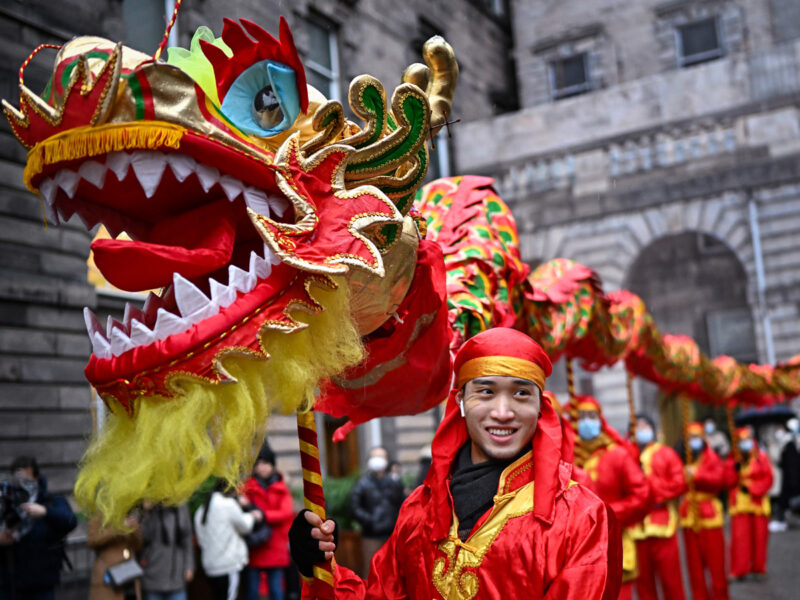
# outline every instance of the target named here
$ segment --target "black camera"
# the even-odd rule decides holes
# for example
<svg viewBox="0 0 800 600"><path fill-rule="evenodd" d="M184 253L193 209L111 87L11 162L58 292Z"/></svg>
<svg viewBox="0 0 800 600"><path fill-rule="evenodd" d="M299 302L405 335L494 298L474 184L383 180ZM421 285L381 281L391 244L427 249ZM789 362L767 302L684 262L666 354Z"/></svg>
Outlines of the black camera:
<svg viewBox="0 0 800 600"><path fill-rule="evenodd" d="M4 529L8 530L17 528L24 519L25 514L20 507L31 500L32 496L30 491L17 482L13 481L0 481L0 529Z"/></svg>

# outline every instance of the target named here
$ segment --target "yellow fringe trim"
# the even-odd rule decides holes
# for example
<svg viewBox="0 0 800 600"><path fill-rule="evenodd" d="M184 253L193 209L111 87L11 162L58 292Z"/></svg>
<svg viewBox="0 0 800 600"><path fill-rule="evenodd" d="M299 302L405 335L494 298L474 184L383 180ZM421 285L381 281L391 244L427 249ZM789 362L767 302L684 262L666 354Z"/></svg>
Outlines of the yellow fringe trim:
<svg viewBox="0 0 800 600"><path fill-rule="evenodd" d="M69 130L51 137L37 144L29 151L24 172L24 183L33 193L38 191L31 186L32 179L40 173L45 166L58 162L86 158L99 155L104 155L114 151L169 148L178 149L181 140L186 131L183 127L166 122L150 121L134 123L114 123L97 126L88 126Z"/></svg>
<svg viewBox="0 0 800 600"><path fill-rule="evenodd" d="M103 429L91 443L81 463L75 489L75 497L86 513L102 513L105 524L121 527L128 512L144 500L162 504L183 503L211 474L235 485L248 475L266 432L269 414L275 410L286 413L310 408L320 382L360 362L365 354L360 338L349 314L350 304L348 286L339 279L337 289L313 288L314 298L325 309L314 314L297 311L292 317L307 324L306 328L292 333L270 330L261 335L261 343L270 353L269 359L243 355L233 355L222 359L223 367L237 381L217 384L186 378L177 382L182 394L173 398L158 396L144 397L136 401L134 418L120 408L109 414Z"/></svg>

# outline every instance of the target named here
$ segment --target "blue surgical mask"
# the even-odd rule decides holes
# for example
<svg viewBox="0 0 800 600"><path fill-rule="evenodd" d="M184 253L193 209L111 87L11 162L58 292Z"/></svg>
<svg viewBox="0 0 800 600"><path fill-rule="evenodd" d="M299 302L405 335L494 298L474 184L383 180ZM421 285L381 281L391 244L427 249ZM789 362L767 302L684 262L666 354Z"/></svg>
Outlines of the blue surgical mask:
<svg viewBox="0 0 800 600"><path fill-rule="evenodd" d="M711 435L712 434L716 431L716 427L714 423L713 422L709 422L704 424L704 430L707 435Z"/></svg>
<svg viewBox="0 0 800 600"><path fill-rule="evenodd" d="M601 429L601 423L599 419L579 419L577 430L580 438L585 441L591 441L599 436Z"/></svg>
<svg viewBox="0 0 800 600"><path fill-rule="evenodd" d="M745 453L749 453L753 448L754 444L752 439L743 439L739 441L738 446L741 452Z"/></svg>
<svg viewBox="0 0 800 600"><path fill-rule="evenodd" d="M690 437L689 442L689 446L693 452L700 452L704 447L704 442L702 438L698 437Z"/></svg>
<svg viewBox="0 0 800 600"><path fill-rule="evenodd" d="M637 429L635 432L635 438L638 445L644 446L648 444L653 441L654 437L654 433L652 429L647 428L645 429Z"/></svg>

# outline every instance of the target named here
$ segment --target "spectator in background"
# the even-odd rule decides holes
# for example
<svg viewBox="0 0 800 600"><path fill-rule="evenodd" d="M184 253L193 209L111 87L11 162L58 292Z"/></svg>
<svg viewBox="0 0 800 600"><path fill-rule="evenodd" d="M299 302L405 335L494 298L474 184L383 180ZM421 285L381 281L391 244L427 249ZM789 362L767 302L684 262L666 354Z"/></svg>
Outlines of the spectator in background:
<svg viewBox="0 0 800 600"><path fill-rule="evenodd" d="M185 586L194 576L194 559L191 520L187 506L156 506L146 502L141 526L143 545L141 556L141 564L144 571L142 582L146 600L186 600Z"/></svg>
<svg viewBox="0 0 800 600"><path fill-rule="evenodd" d="M106 583L104 579L107 569L131 558L140 550L142 542L138 519L132 516L128 517L125 522L127 532L120 531L102 525L102 515L95 515L89 522L88 527L87 546L95 550L96 556L91 576L89 600L125 600L125 590L116 590ZM141 582L137 581L130 585L134 588L137 600L141 600Z"/></svg>
<svg viewBox="0 0 800 600"><path fill-rule="evenodd" d="M414 486L415 489L424 483L426 477L429 469L432 463L432 454L431 445L427 444L421 448L419 453L417 477Z"/></svg>
<svg viewBox="0 0 800 600"><path fill-rule="evenodd" d="M728 436L725 432L718 429L715 422L712 418L706 418L703 424L705 435L705 439L708 445L721 459L725 459L731 451L731 444Z"/></svg>
<svg viewBox="0 0 800 600"><path fill-rule="evenodd" d="M389 461L387 451L380 446L371 449L367 463L367 472L358 479L351 492L350 503L351 512L362 529L362 538L363 560L361 575L367 577L372 557L388 539L394 528L404 496L402 483L388 474Z"/></svg>
<svg viewBox="0 0 800 600"><path fill-rule="evenodd" d="M780 455L779 464L782 475L782 483L777 505L779 514L779 519L783 526L777 530L783 531L787 528L786 519L787 511L792 510L800 514L800 423L797 418L791 418L786 425L787 430L783 447Z"/></svg>
<svg viewBox="0 0 800 600"><path fill-rule="evenodd" d="M282 477L275 467L275 455L266 442L257 457L251 478L245 483L244 493L253 506L264 514L264 520L272 529L272 534L266 543L250 548L250 559L246 574L247 600L259 600L261 573L266 573L270 600L284 600L284 570L290 563L288 532L294 517L294 510L291 494Z"/></svg>
<svg viewBox="0 0 800 600"><path fill-rule="evenodd" d="M204 504L197 511L194 516L194 523L197 540L201 551L202 566L208 578L213 600L235 600L238 594L241 570L248 564L248 549L243 536L251 532L255 524L264 520L261 511L244 512L238 501L227 494L228 484L223 480L219 480Z"/></svg>
<svg viewBox="0 0 800 600"><path fill-rule="evenodd" d="M46 479L41 475L35 457L23 456L15 459L11 465L13 480L9 485L8 494L14 494L13 488L26 498L19 506L19 510L10 515L3 514L4 521L0 526L0 600L53 600L55 587L59 584L66 535L76 527L77 520L65 497L48 493ZM8 522L7 516L12 516L12 523Z"/></svg>

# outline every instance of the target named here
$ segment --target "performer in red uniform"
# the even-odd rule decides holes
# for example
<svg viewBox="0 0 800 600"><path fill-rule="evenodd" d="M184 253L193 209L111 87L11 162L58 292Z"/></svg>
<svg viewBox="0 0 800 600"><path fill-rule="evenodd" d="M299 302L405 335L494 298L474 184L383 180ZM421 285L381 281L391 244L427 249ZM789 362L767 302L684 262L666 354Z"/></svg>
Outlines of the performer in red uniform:
<svg viewBox="0 0 800 600"><path fill-rule="evenodd" d="M613 599L618 594L620 571L619 539L613 516L591 490L571 481L572 465L561 460L562 434L557 414L542 394L545 378L551 371L550 361L539 345L519 331L497 328L482 333L465 342L455 358L455 387L449 401L446 415L432 443L433 461L425 481L404 503L392 536L372 559L368 582L338 564L334 568L336 598L447 600L480 598ZM290 537L293 555L303 574L310 574L311 562L334 549L334 524L306 511L296 518Z"/></svg>
<svg viewBox="0 0 800 600"><path fill-rule="evenodd" d="M673 449L655 440L655 424L647 415L639 414L636 419L635 440L639 450L641 467L652 489L655 506L644 520L631 528L632 536L636 541L639 575L636 580L636 587L639 600L658 600L656 578L659 582L664 600L684 600L685 596L680 575L680 557L677 536L678 515L677 500L687 489L681 459Z"/></svg>
<svg viewBox="0 0 800 600"><path fill-rule="evenodd" d="M753 437L752 430L745 427L737 430L741 462L737 462L732 454L725 462L726 476L729 489L729 512L731 516L731 568L730 573L733 578L740 579L751 573L762 577L766 572L768 533L768 524L770 516L770 503L768 493L773 481L773 471L768 457L758 447Z"/></svg>
<svg viewBox="0 0 800 600"><path fill-rule="evenodd" d="M623 532L622 536L623 558L623 584L618 598L624 600L632 597L633 580L637 577L637 560L635 543L628 527L642 520L652 508L653 502L650 486L635 458L635 451L603 418L600 404L591 396L577 396L578 417L577 424L578 438L575 445L575 463L587 472L592 482L592 489L612 509Z"/></svg>
<svg viewBox="0 0 800 600"><path fill-rule="evenodd" d="M697 421L687 425L691 458L685 466L685 474L689 489L679 507L680 524L683 529L684 542L693 600L729 600L728 583L725 569L723 524L724 520L722 504L717 496L725 487L723 465L718 455L707 443L703 425ZM711 583L711 593L706 582L705 570L709 572Z"/></svg>

